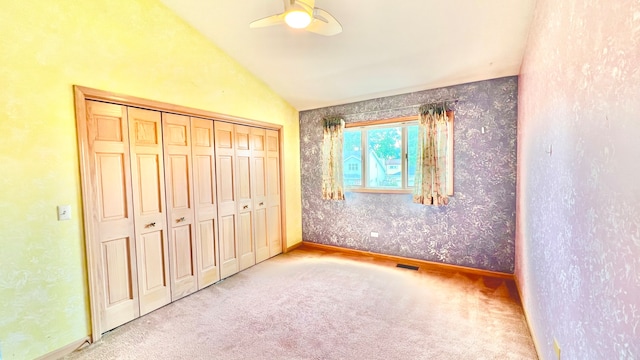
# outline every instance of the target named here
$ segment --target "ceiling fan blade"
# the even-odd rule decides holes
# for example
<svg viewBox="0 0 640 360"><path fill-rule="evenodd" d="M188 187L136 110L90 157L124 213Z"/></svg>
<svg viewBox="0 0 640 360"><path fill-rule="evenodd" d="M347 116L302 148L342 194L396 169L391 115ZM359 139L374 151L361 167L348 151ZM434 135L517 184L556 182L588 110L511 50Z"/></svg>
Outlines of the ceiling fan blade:
<svg viewBox="0 0 640 360"><path fill-rule="evenodd" d="M314 8L315 0L294 0L295 3L303 8L310 14L313 12Z"/></svg>
<svg viewBox="0 0 640 360"><path fill-rule="evenodd" d="M281 14L274 15L254 21L249 24L250 29L251 28L257 28L270 26L282 24L284 23L284 17L285 13Z"/></svg>
<svg viewBox="0 0 640 360"><path fill-rule="evenodd" d="M333 16L327 12L319 8L315 8L313 14L313 20L309 26L304 30L321 35L328 36L332 36L338 34L342 31L342 27L340 23Z"/></svg>

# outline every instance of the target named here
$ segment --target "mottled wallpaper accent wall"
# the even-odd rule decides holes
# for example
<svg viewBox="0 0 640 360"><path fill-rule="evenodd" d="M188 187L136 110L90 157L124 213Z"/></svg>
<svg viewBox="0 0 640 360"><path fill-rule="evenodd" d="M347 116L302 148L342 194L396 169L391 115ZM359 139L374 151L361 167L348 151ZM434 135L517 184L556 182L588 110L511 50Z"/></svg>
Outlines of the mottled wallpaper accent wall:
<svg viewBox="0 0 640 360"><path fill-rule="evenodd" d="M508 273L513 273L514 267L516 155L517 77L502 78L306 111L300 113L300 127L303 240L323 244ZM434 207L413 204L411 194L388 194L347 192L345 201L323 200L321 190L322 166L321 162L322 118L327 115L343 115L347 123L415 115L418 108L411 106L448 99L458 99L455 109L454 148L454 194L448 206ZM379 238L370 237L370 232L379 232Z"/></svg>
<svg viewBox="0 0 640 360"><path fill-rule="evenodd" d="M518 138L518 211L516 271L530 327L542 359L556 359L552 344L555 337L561 348L562 359L640 359L640 0L609 0L538 0L520 79Z"/></svg>

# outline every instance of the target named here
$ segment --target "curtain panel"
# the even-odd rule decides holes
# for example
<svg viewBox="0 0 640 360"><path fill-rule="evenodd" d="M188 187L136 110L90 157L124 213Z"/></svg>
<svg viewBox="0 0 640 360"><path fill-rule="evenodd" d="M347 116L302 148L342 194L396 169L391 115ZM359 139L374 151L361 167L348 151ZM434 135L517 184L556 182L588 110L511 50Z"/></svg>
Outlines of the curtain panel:
<svg viewBox="0 0 640 360"><path fill-rule="evenodd" d="M332 200L344 200L343 169L343 136L345 123L341 117L327 117L323 119L323 155L322 194L323 199Z"/></svg>
<svg viewBox="0 0 640 360"><path fill-rule="evenodd" d="M417 149L417 159L414 190L413 191L413 202L426 205L438 206L449 204L447 185L451 179L446 178L449 176L448 168L450 159L449 154L449 138L450 134L449 119L453 117L453 112L446 110L444 106L422 105L419 110L418 142Z"/></svg>

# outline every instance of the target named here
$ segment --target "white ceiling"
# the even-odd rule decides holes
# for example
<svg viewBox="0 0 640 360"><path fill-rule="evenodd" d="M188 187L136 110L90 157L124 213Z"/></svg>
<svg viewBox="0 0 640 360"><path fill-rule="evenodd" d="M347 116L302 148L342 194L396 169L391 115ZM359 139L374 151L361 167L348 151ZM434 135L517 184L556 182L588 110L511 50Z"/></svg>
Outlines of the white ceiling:
<svg viewBox="0 0 640 360"><path fill-rule="evenodd" d="M289 28L283 25L256 29L248 28L251 21L283 12L283 0L160 0L167 6L269 86L298 110L306 110L386 96L518 74L535 5L534 0L316 0L315 6L331 13L343 25L343 33L328 37Z"/></svg>

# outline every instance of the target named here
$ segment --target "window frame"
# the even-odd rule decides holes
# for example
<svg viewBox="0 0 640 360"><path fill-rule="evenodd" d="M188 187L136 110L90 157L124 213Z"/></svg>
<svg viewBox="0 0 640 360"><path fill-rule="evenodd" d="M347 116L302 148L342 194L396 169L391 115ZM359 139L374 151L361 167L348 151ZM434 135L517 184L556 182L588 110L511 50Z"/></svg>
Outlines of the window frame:
<svg viewBox="0 0 640 360"><path fill-rule="evenodd" d="M344 186L345 192L385 193L413 193L413 186L408 186L408 170L409 166L408 161L408 126L418 126L418 116L412 116L362 122L351 123L345 124L344 132L361 131L361 162L362 166L360 167L361 177L363 185L359 186ZM393 128L396 127L401 127L401 154L400 158L401 184L401 188L370 187L368 183L369 181L367 174L369 167L368 156L368 140L367 131L382 128Z"/></svg>

